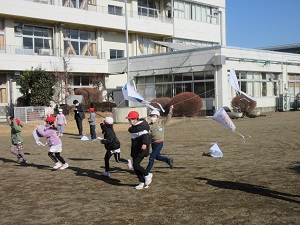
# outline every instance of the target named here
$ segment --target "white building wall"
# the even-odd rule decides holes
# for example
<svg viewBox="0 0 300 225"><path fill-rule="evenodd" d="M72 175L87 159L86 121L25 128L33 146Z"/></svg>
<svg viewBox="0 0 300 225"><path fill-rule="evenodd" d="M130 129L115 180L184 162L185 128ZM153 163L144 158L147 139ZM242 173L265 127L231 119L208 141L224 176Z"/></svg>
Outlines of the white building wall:
<svg viewBox="0 0 300 225"><path fill-rule="evenodd" d="M220 42L220 29L219 25L217 25L206 23L201 23L194 21L184 19L174 18L174 37L179 38L204 41L218 43Z"/></svg>
<svg viewBox="0 0 300 225"><path fill-rule="evenodd" d="M274 81L278 86L278 95L287 93L288 73L293 73L300 74L300 55L251 49L246 49L231 47L223 47L217 46L209 48L201 48L192 50L173 52L141 57L134 57L130 58L131 65L130 68L130 79L141 76L154 76L163 74L195 72L200 71L215 71L215 94L214 107L219 108L226 106L231 107L231 101L234 96L234 92L228 81L229 70L232 68L238 71L276 73L282 74L278 81ZM265 96L261 97L256 97L257 101L257 108L268 111L276 109L276 96ZM118 71L124 71L126 67L126 60L122 59L109 61L109 72L115 73ZM214 66L215 57L220 55L224 56L227 60Z"/></svg>

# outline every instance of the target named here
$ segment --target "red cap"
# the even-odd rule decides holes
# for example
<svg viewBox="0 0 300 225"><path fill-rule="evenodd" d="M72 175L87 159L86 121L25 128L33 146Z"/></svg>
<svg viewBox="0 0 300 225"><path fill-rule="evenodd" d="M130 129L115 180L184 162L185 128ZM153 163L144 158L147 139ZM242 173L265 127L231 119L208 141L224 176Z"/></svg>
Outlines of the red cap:
<svg viewBox="0 0 300 225"><path fill-rule="evenodd" d="M90 113L91 112L94 112L94 108L89 108Z"/></svg>
<svg viewBox="0 0 300 225"><path fill-rule="evenodd" d="M19 126L21 124L20 120L19 120L16 118L14 119Z"/></svg>
<svg viewBox="0 0 300 225"><path fill-rule="evenodd" d="M139 113L136 111L130 111L128 115L125 119L135 119L139 118Z"/></svg>
<svg viewBox="0 0 300 225"><path fill-rule="evenodd" d="M55 122L55 118L51 116L48 116L45 120L45 122L50 122L54 123Z"/></svg>

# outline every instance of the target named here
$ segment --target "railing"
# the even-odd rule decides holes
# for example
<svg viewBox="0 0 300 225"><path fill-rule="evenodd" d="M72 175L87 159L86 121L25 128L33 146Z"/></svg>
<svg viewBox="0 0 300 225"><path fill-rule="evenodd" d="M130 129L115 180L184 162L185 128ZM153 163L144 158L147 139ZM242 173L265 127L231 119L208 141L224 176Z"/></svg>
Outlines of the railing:
<svg viewBox="0 0 300 225"><path fill-rule="evenodd" d="M38 3L47 4L54 5L54 0L24 0L26 1Z"/></svg>
<svg viewBox="0 0 300 225"><path fill-rule="evenodd" d="M107 6L102 6L98 4L96 0L87 0L80 2L78 1L74 2L70 0L66 0L66 1L61 0L61 7L67 7L73 9L78 9L83 10L92 11L109 15L121 16L125 16L125 12L122 8L123 15L116 14L112 14L109 10ZM155 13L147 13L145 14L141 12L127 10L128 16L130 18L135 18L145 20L149 20L166 23L173 23L173 19L168 17L162 14L167 12L158 13L158 9ZM58 0L24 0L22 1L27 1L41 3L52 5L55 5L59 4Z"/></svg>
<svg viewBox="0 0 300 225"><path fill-rule="evenodd" d="M9 45L4 45L2 48L0 45L0 53L13 54L30 55L38 55L49 56L53 56L54 54L54 49L40 48L34 48L21 46Z"/></svg>
<svg viewBox="0 0 300 225"><path fill-rule="evenodd" d="M56 48L57 49L37 48L33 48L21 46L9 45L0 45L0 54L8 54L29 55L50 56L61 56L74 57L89 58L106 59L106 53L104 52L90 51L91 50L85 51L73 50L71 51L67 49L63 50Z"/></svg>
<svg viewBox="0 0 300 225"><path fill-rule="evenodd" d="M48 107L42 106L28 106L26 107L14 107L14 117L19 119L21 121L27 123L27 122L36 121L41 121L45 119L47 112Z"/></svg>
<svg viewBox="0 0 300 225"><path fill-rule="evenodd" d="M65 49L64 56L71 57L87 58L91 58L106 59L105 56L106 55L105 52L101 52L99 53L96 51L90 51L83 54L82 51L77 50L67 51Z"/></svg>

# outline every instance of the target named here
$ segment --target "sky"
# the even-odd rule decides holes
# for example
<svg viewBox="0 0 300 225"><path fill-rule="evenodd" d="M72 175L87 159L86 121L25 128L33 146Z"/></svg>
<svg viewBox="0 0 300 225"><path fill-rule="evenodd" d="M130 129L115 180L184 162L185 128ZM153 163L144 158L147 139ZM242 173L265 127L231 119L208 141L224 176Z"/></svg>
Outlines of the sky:
<svg viewBox="0 0 300 225"><path fill-rule="evenodd" d="M254 48L294 44L300 44L300 0L226 0L226 38L227 46L230 46L246 48Z"/></svg>

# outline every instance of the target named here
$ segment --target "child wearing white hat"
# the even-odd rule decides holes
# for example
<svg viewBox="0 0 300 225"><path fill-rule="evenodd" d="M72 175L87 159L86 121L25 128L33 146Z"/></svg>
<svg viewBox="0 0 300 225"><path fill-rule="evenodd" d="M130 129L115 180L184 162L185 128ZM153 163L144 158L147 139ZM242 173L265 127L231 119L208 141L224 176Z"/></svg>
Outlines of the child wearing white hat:
<svg viewBox="0 0 300 225"><path fill-rule="evenodd" d="M112 155L114 155L115 161L119 163L121 161L127 162L127 160L124 160L120 158L120 151L121 153L120 146L120 142L117 137L113 128L113 125L114 121L112 117L106 117L100 125L102 132L104 135L104 139L101 139L101 143L105 145L106 153L104 158L105 164L105 172L102 173L103 177L104 176L110 177L110 170L109 161ZM129 164L128 167L130 166Z"/></svg>
<svg viewBox="0 0 300 225"><path fill-rule="evenodd" d="M149 125L150 127L150 131L151 143L152 151L150 155L148 166L147 166L146 170L149 174L154 164L155 159L159 161L162 161L167 163L172 170L173 168L173 159L162 155L160 153L163 147L164 137L164 127L170 120L173 114L173 105L171 105L169 112L169 113L166 119L160 119L160 112L156 110L152 110L150 113L150 121Z"/></svg>
<svg viewBox="0 0 300 225"><path fill-rule="evenodd" d="M67 126L67 121L64 114L63 113L63 109L59 109L59 114L56 115L56 120L58 132L58 136L63 136L63 129L66 124Z"/></svg>

